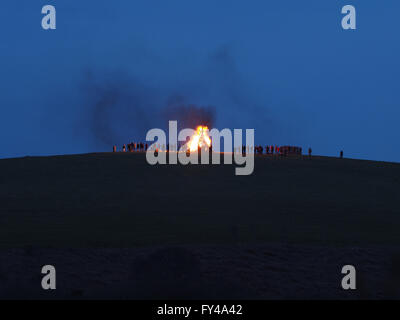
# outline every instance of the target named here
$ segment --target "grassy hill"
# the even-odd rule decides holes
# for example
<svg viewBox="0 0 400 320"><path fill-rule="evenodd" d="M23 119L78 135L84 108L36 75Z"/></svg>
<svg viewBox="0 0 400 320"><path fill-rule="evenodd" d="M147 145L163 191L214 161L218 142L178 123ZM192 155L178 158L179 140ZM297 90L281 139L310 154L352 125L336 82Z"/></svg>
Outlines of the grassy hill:
<svg viewBox="0 0 400 320"><path fill-rule="evenodd" d="M31 246L122 247L173 244L217 244L278 242L344 245L400 244L400 164L323 157L303 158L281 158L257 156L255 160L255 170L252 176L234 176L234 165L179 165L151 166L147 164L144 154L130 153L104 153L66 156L42 157L30 157L0 160L0 247Z"/></svg>

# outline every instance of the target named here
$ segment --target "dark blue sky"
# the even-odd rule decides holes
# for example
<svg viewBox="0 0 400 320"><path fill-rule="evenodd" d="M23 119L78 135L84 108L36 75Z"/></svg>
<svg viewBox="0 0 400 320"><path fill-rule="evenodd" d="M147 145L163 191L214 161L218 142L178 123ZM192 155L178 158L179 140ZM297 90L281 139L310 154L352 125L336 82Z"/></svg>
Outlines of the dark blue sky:
<svg viewBox="0 0 400 320"><path fill-rule="evenodd" d="M65 1L2 0L0 6L0 90L0 157L109 151L112 143L119 144L143 138L148 128L164 126L170 101L180 101L183 105L209 106L215 109L215 128L256 128L256 143L300 145L304 148L312 147L315 154L337 155L341 148L348 157L393 161L400 161L399 134L400 108L400 38L400 3L396 1L323 1L319 0L241 1L182 1L81 1L73 0ZM41 7L46 4L55 5L57 12L57 30L47 32L41 28ZM357 31L346 31L341 28L341 7L350 3L357 8Z"/></svg>

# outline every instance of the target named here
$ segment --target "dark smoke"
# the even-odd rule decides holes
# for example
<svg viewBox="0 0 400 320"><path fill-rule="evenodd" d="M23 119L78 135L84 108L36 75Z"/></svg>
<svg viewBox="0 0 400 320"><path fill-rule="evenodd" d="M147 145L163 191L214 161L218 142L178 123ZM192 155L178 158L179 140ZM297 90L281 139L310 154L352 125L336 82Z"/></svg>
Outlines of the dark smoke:
<svg viewBox="0 0 400 320"><path fill-rule="evenodd" d="M215 125L216 113L216 106L202 106L187 102L183 95L174 95L168 96L158 89L149 86L145 86L138 81L121 74L107 75L106 79L89 71L82 86L85 98L85 104L88 109L87 117L89 128L93 135L97 144L105 147L139 140L144 142L146 132L153 128L168 128L168 121L177 120L179 129L188 128L195 128L199 125L207 125L210 129Z"/></svg>
<svg viewBox="0 0 400 320"><path fill-rule="evenodd" d="M184 68L185 73L178 69L165 70L164 64L157 60L153 64L163 66L157 69L154 65L154 70L162 70L168 74L165 78L154 76L154 83L144 80L150 71L144 72L145 76L126 71L106 73L98 69L87 71L81 87L84 99L84 110L86 110L86 122L97 147L108 148L113 145L120 145L133 141L144 141L148 130L154 128L168 129L168 120L177 120L179 129L190 128L194 129L199 125L206 125L210 128L219 126L234 128L255 128L263 130L267 122L265 118L265 108L253 100L246 88L246 82L242 80L232 57L230 48L224 47L208 57L202 67ZM224 113L219 119L217 124L217 113Z"/></svg>
<svg viewBox="0 0 400 320"><path fill-rule="evenodd" d="M165 121L176 120L178 121L178 126L180 129L189 128L195 129L199 125L205 125L209 127L209 128L213 128L215 124L216 114L216 107L212 106L197 106L199 105L185 103L184 98L179 96L174 96L169 99L166 107L163 111L163 117Z"/></svg>
<svg viewBox="0 0 400 320"><path fill-rule="evenodd" d="M107 75L105 79L103 75L95 75L90 71L83 86L85 98L85 103L88 109L87 115L88 119L89 127L97 143L106 146L125 143L132 141L143 140L147 131L150 129L160 125L160 121L157 98L160 94L155 89L145 86L138 81L123 74L115 74Z"/></svg>

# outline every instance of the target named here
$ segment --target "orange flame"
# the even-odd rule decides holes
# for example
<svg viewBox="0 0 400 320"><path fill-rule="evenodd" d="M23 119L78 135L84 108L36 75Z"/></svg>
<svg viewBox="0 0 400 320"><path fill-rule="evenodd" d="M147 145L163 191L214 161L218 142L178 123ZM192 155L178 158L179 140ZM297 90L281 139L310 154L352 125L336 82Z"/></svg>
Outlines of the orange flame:
<svg viewBox="0 0 400 320"><path fill-rule="evenodd" d="M198 126L194 135L193 135L188 143L188 149L192 152L198 151L198 148L206 147L210 147L211 145L211 139L208 134L208 130L209 131L207 126Z"/></svg>

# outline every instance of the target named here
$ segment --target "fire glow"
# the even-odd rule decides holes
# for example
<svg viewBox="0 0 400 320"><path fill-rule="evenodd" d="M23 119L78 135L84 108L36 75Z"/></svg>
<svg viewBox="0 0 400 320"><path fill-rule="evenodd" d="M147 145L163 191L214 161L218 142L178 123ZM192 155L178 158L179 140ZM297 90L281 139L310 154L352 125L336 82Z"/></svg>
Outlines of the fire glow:
<svg viewBox="0 0 400 320"><path fill-rule="evenodd" d="M200 148L210 148L211 146L211 139L208 134L209 130L207 126L198 126L194 135L193 135L188 143L188 148L191 152L195 152Z"/></svg>
<svg viewBox="0 0 400 320"><path fill-rule="evenodd" d="M154 128L148 131L146 135L146 141L153 142L146 151L146 159L148 164L152 165L161 164L180 165L197 164L211 164L221 164L221 153L224 159L223 164L232 164L232 159L239 166L235 168L235 175L249 175L253 173L254 169L254 152L251 152L251 146L254 146L254 129L246 129L246 146L242 145L242 129L234 129L233 131L227 128L220 131L214 128L210 130L205 126L198 126L196 130L187 128L181 130L178 134L178 126L177 121L169 121L168 134L163 130L158 128ZM158 152L158 147L167 145L166 152ZM221 152L220 147L221 137L224 141L223 146L223 151ZM179 142L184 143L184 145L179 146ZM232 152L233 145L236 152ZM207 152L202 152L202 147Z"/></svg>

